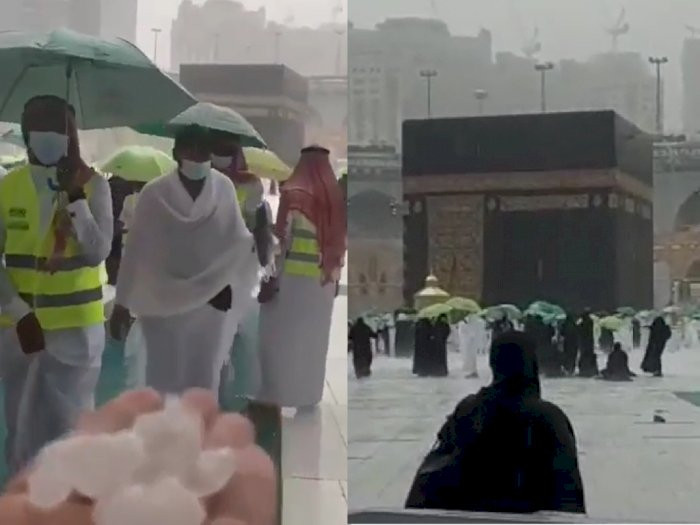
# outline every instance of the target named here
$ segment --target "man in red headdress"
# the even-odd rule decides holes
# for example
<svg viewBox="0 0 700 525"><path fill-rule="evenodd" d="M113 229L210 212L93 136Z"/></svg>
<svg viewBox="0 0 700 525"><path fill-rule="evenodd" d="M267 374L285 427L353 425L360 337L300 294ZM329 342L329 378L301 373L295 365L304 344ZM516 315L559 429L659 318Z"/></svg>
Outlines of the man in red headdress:
<svg viewBox="0 0 700 525"><path fill-rule="evenodd" d="M274 293L263 294L265 302L261 308L260 331L260 346L262 385L259 400L277 407L311 408L316 406L322 398L333 305L346 253L346 215L345 200L330 163L328 149L316 146L303 149L299 161L290 178L282 187L276 227L276 234L282 245L282 254L277 265L279 273Z"/></svg>

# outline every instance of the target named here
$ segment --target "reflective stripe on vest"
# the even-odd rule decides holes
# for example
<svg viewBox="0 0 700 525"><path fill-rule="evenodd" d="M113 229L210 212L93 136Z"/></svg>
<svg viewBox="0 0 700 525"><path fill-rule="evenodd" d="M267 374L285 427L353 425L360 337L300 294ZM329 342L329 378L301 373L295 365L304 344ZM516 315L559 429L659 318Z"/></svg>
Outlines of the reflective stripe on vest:
<svg viewBox="0 0 700 525"><path fill-rule="evenodd" d="M49 256L53 250L55 239L52 228L43 239L40 235L40 209L35 186L28 166L23 166L11 172L0 181L0 216L5 228L5 242L4 259L9 277L22 299L32 307L42 327L47 330L84 327L104 322L104 308L101 289L107 278L105 263L91 267L80 253L80 248L75 238L68 239L63 259L55 267L56 271L52 273L43 270ZM11 326L14 322L8 317L0 316L0 326ZM89 183L85 189L88 197L92 189Z"/></svg>
<svg viewBox="0 0 700 525"><path fill-rule="evenodd" d="M316 278L321 276L320 261L320 251L318 246L317 235L314 227L311 222L304 217L298 216L294 218L291 232L292 238L291 246L286 256L284 268L286 274Z"/></svg>

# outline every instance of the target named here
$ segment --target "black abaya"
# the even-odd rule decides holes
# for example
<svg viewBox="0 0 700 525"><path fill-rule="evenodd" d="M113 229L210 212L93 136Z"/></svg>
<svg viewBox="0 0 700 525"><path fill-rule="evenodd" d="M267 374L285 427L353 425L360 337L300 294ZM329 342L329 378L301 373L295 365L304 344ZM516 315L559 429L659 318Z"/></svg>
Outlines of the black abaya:
<svg viewBox="0 0 700 525"><path fill-rule="evenodd" d="M420 376L425 376L429 375L429 356L431 347L432 331L431 323L426 319L420 319L416 324L415 329L414 340L413 373Z"/></svg>
<svg viewBox="0 0 700 525"><path fill-rule="evenodd" d="M583 377L593 377L598 375L598 370L597 359L594 348L594 332L593 321L589 314L584 314L581 318L578 328L579 336L579 375Z"/></svg>
<svg viewBox="0 0 700 525"><path fill-rule="evenodd" d="M658 316L651 325L649 339L643 361L641 367L644 372L651 373L658 376L662 376L662 362L661 358L666 345L671 336L671 330L664 320Z"/></svg>
<svg viewBox="0 0 700 525"><path fill-rule="evenodd" d="M370 376L373 357L371 345L371 339L377 337L377 334L360 318L352 328L350 335L352 341L353 351L353 363L357 379Z"/></svg>

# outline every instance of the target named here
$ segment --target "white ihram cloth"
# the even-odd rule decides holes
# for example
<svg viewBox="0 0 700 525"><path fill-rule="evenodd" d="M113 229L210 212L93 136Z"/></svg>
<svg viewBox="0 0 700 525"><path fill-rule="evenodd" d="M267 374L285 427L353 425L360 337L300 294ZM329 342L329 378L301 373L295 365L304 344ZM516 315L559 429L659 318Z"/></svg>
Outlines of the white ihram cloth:
<svg viewBox="0 0 700 525"><path fill-rule="evenodd" d="M479 332L479 327L473 317L467 321L463 321L459 323L458 328L460 343L460 350L463 360L463 372L468 376L473 375L477 373L477 352L482 336Z"/></svg>
<svg viewBox="0 0 700 525"><path fill-rule="evenodd" d="M446 343L446 348L448 353L455 353L459 352L461 347L460 336L458 328L458 325L450 325L451 330Z"/></svg>
<svg viewBox="0 0 700 525"><path fill-rule="evenodd" d="M159 178L146 185L141 191L124 251L117 286L116 303L126 307L139 319L147 354L146 384L161 391L179 393L188 388L199 387L217 390L221 368L232 343L233 334L226 328L233 319L237 323L256 298L261 268L258 261L253 237L245 225L231 180L212 169L199 196L193 201L176 172ZM231 286L233 298L232 310L227 312L216 310L208 302L227 286Z"/></svg>

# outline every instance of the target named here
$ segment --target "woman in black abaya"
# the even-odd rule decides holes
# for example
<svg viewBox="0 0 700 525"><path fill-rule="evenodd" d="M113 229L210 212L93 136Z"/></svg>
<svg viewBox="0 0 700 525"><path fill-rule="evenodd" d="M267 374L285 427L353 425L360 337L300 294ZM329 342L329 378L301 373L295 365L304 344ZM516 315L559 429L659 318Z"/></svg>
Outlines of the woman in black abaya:
<svg viewBox="0 0 700 525"><path fill-rule="evenodd" d="M373 358L371 343L371 339L376 339L377 335L366 323L363 318L359 318L351 329L350 338L352 342L353 354L353 361L356 377L360 379L371 375L371 366Z"/></svg>
<svg viewBox="0 0 700 525"><path fill-rule="evenodd" d="M441 316L432 328L433 333L431 341L432 345L430 353L430 375L439 377L448 375L447 353L447 341L451 332L451 328L446 316Z"/></svg>
<svg viewBox="0 0 700 525"><path fill-rule="evenodd" d="M494 378L491 385L463 399L439 431L436 444L423 461L415 477L406 502L406 508L440 509L482 512L523 513L550 511L585 513L583 485L578 466L576 441L571 423L562 410L541 398L537 361L534 341L524 333L510 332L503 335L491 345L490 364Z"/></svg>
<svg viewBox="0 0 700 525"><path fill-rule="evenodd" d="M662 377L662 362L661 358L667 343L671 336L671 330L662 317L657 317L653 322L650 328L649 340L647 345L645 355L641 367L644 372L650 373L657 377Z"/></svg>
<svg viewBox="0 0 700 525"><path fill-rule="evenodd" d="M429 375L430 356L432 333L432 326L429 320L425 319L420 319L416 322L414 337L413 374L423 377Z"/></svg>

